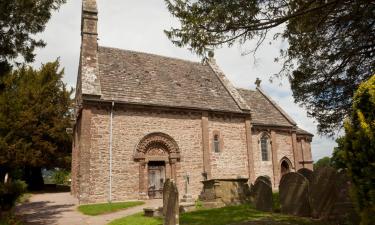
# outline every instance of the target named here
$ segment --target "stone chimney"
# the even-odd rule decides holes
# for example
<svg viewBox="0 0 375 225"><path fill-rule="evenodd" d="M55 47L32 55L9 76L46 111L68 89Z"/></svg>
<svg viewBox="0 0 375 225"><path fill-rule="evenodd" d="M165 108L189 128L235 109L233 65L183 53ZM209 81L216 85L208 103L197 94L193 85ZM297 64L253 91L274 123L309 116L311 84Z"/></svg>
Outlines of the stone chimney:
<svg viewBox="0 0 375 225"><path fill-rule="evenodd" d="M97 41L98 37L97 30L98 12L97 7L96 0L83 0L82 5L81 37L81 45L80 64L78 85L77 89L82 89L78 91L83 95L94 97L101 97L101 90L99 77L98 60L98 43Z"/></svg>

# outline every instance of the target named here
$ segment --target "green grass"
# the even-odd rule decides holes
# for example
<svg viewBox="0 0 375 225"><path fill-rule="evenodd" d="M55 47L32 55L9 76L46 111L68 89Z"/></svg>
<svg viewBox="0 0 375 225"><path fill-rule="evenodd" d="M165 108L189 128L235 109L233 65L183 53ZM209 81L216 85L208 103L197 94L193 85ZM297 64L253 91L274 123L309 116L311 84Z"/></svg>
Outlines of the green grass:
<svg viewBox="0 0 375 225"><path fill-rule="evenodd" d="M138 213L133 215L118 219L111 222L107 225L163 225L163 221L161 218L151 217L147 217L143 216L143 213Z"/></svg>
<svg viewBox="0 0 375 225"><path fill-rule="evenodd" d="M180 225L229 225L227 224L236 225L307 225L327 225L322 223L321 223L304 218L296 217L275 213L269 213L257 211L251 205L242 205L238 206L232 206L215 209L203 209L196 211L180 214ZM154 218L144 217L141 213L136 214L112 221L109 225L162 225L163 223L162 219L158 218ZM246 221L252 221L250 222L244 222Z"/></svg>
<svg viewBox="0 0 375 225"><path fill-rule="evenodd" d="M144 204L144 202L140 201L133 201L131 202L124 202L108 203L96 204L82 205L78 207L78 210L82 213L86 215L90 215L92 216L110 213L113 212L124 209Z"/></svg>

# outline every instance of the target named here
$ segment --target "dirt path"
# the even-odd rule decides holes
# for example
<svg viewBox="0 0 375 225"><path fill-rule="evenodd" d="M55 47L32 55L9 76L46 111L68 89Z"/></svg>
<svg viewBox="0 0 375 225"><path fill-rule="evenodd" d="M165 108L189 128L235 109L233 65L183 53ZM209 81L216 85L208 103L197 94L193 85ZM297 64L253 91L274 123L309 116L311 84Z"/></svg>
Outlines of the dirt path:
<svg viewBox="0 0 375 225"><path fill-rule="evenodd" d="M23 204L16 207L16 214L20 216L24 219L26 225L85 225L83 224L92 225L105 225L115 219L143 211L143 208L148 207L154 207L162 205L161 200L154 200L146 201L145 205L138 206L124 210L109 214L94 216L86 216L77 211L78 201L69 194L71 193L46 193L44 194L35 194L30 198L29 202Z"/></svg>

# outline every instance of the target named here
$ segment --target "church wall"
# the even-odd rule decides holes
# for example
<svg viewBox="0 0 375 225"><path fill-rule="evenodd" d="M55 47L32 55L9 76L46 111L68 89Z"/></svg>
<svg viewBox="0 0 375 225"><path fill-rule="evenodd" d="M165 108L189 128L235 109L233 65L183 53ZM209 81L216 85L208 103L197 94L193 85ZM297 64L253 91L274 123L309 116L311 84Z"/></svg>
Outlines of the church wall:
<svg viewBox="0 0 375 225"><path fill-rule="evenodd" d="M289 132L275 131L275 139L274 143L271 143L272 147L276 148L276 155L277 159L275 160L277 163L274 168L272 161L273 158L272 151L269 151L269 161L262 161L260 141L261 136L264 131L259 130L255 130L252 134L252 143L254 163L255 177L263 176L267 176L271 178L271 182L273 185L273 189L277 189L281 178L280 172L281 160L286 156L292 164L292 167L294 167L293 149L292 140L292 136Z"/></svg>
<svg viewBox="0 0 375 225"><path fill-rule="evenodd" d="M305 140L306 139L300 139L299 137L299 140L297 142L298 157L298 161L312 161L311 144L310 142ZM313 170L313 165L312 163L310 164L304 164L305 168L307 168L311 170ZM298 166L301 168L304 166L301 164Z"/></svg>
<svg viewBox="0 0 375 225"><path fill-rule="evenodd" d="M136 146L141 139L148 134L155 132L161 132L171 136L176 141L181 152L181 161L177 164L177 182L181 197L185 186L183 176L188 173L190 178L190 183L189 187L192 194L196 197L200 194L202 187L201 183L203 168L202 143L201 114L183 114L134 110L116 110L114 118L113 149L114 164L113 165L113 194L116 200L131 199L136 199L139 195L139 164L133 160L133 156Z"/></svg>
<svg viewBox="0 0 375 225"><path fill-rule="evenodd" d="M292 137L291 133L287 132L282 132L280 131L276 133L277 154L277 159L278 165L276 165L277 171L276 169L277 173L275 177L275 186L278 188L281 177L281 162L284 157L288 159L291 164L290 171L295 171L291 168L294 168L294 157L293 150Z"/></svg>
<svg viewBox="0 0 375 225"><path fill-rule="evenodd" d="M138 142L146 135L153 132L162 132L171 136L177 143L181 152L181 162L177 163L177 181L180 194L183 195L184 185L184 181L183 177L187 172L190 177L190 190L194 197L198 196L203 188L201 183L203 170L201 114L182 114L132 110L123 110L115 109L113 121L113 142L112 199L114 201L133 199L139 198L139 164L133 160L135 148ZM89 191L85 193L88 197L81 200L84 202L103 202L108 200L109 186L109 126L110 118L108 109L93 109L92 113L90 135L91 136L90 167ZM80 186L85 185L81 181Z"/></svg>
<svg viewBox="0 0 375 225"><path fill-rule="evenodd" d="M245 125L245 118L227 117L217 117L209 116L209 146L211 162L211 168L212 178L234 178L243 177L248 178L249 174L247 160L247 153ZM213 138L215 134L219 134L220 138L220 152L215 152L213 145Z"/></svg>
<svg viewBox="0 0 375 225"><path fill-rule="evenodd" d="M260 140L262 132L257 130L258 131L253 131L252 136L252 145L253 155L254 161L255 179L260 176L267 176L271 178L272 183L274 183L273 180L273 173L272 156L272 152L269 148L269 160L267 161L262 161L261 151Z"/></svg>

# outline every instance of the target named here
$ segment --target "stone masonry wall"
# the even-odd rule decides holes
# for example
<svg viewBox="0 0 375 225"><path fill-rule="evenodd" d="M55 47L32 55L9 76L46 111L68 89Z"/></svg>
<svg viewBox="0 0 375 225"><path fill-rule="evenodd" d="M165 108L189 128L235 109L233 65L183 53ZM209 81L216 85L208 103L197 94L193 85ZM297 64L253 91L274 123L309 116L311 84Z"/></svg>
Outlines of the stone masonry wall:
<svg viewBox="0 0 375 225"><path fill-rule="evenodd" d="M256 130L258 131L253 131L252 136L253 152L255 175L256 177L263 176L267 176L271 178L273 189L277 189L279 182L281 178L280 173L280 167L282 158L287 157L292 164L292 168L294 165L293 164L294 160L293 156L292 135L286 132L276 131L276 143L271 144L276 148L278 165L276 165L275 172L275 179L274 174L272 160L272 151L269 151L269 161L262 161L261 153L260 140L262 131Z"/></svg>
<svg viewBox="0 0 375 225"><path fill-rule="evenodd" d="M275 182L276 180L275 186L277 187L279 186L279 182L281 178L281 160L286 157L290 162L292 164L290 170L293 171L294 165L293 145L292 144L292 137L291 133L287 132L277 132L276 138L277 146L277 162L279 163L277 166L277 172Z"/></svg>
<svg viewBox="0 0 375 225"><path fill-rule="evenodd" d="M273 173L272 156L272 152L270 148L269 151L269 160L267 161L262 161L261 150L260 144L260 140L262 133L263 132L257 131L253 131L252 136L252 145L254 164L255 173L255 177L263 176L267 176L271 178L272 181L273 179ZM271 146L268 147L271 148Z"/></svg>
<svg viewBox="0 0 375 225"><path fill-rule="evenodd" d="M211 164L212 178L237 178L239 177L248 178L249 176L247 160L246 134L245 131L245 118L225 117L217 117L209 116L209 147L211 159ZM213 141L214 134L218 133L220 136L220 152L214 152Z"/></svg>
<svg viewBox="0 0 375 225"><path fill-rule="evenodd" d="M117 108L114 112L113 125L113 170L112 197L113 201L136 199L139 197L139 164L133 160L135 148L138 143L145 135L155 132L162 132L171 136L177 143L181 152L181 162L177 163L177 183L179 190L184 190L184 183L183 176L188 172L190 176L190 190L194 198L200 194L202 187L201 183L203 168L202 143L201 114L183 114L134 110L126 110ZM90 176L88 198L82 199L82 202L102 202L107 201L109 190L109 126L110 122L109 109L98 109L92 108L93 113L91 121L91 127ZM180 191L180 195L184 195L183 191Z"/></svg>

